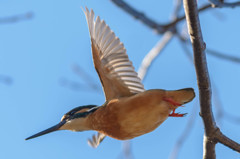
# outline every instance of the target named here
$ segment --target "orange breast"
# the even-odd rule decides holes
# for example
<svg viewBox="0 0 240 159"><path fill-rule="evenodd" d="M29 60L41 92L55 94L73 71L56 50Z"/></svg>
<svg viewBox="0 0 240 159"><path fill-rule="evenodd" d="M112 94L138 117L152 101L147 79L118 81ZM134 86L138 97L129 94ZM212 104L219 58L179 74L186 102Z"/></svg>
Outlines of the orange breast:
<svg viewBox="0 0 240 159"><path fill-rule="evenodd" d="M157 128L163 121L167 119L168 116L172 109L171 109L169 104L161 99L165 95L165 91L161 90L149 90L151 91L146 91L130 97L126 97L112 100L105 105L100 108L91 115L91 121L92 129L96 130L109 136L117 139L124 140L133 138L150 132Z"/></svg>

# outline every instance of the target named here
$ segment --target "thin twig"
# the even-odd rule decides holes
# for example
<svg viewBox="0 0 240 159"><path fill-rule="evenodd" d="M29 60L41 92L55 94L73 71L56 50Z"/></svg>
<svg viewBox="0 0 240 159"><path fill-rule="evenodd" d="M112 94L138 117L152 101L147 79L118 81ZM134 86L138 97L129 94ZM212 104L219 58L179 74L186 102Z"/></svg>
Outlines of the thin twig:
<svg viewBox="0 0 240 159"><path fill-rule="evenodd" d="M95 87L94 90L91 86L90 88L89 85L80 83L75 81L69 80L65 78L61 78L59 81L59 82L61 86L70 88L71 90L78 91L83 91L87 92L96 91Z"/></svg>
<svg viewBox="0 0 240 159"><path fill-rule="evenodd" d="M240 64L240 57L233 56L231 55L224 54L214 50L210 49L206 49L206 51L208 54L218 58L221 59L227 60L233 62Z"/></svg>
<svg viewBox="0 0 240 159"><path fill-rule="evenodd" d="M163 39L160 39L157 43L147 54L144 58L142 62L138 71L138 74L139 76L142 80L143 81L147 73L150 66L156 58L162 51L170 41L172 38L174 34L170 31L166 31L162 38Z"/></svg>
<svg viewBox="0 0 240 159"><path fill-rule="evenodd" d="M176 25L178 23L183 20L185 20L186 16L185 18L185 15L183 15L177 18L177 19L172 22L168 24L162 25L164 28L171 28L171 27ZM199 13L206 10L211 8L211 6L212 5L208 4L206 5L205 5L201 7L198 9Z"/></svg>
<svg viewBox="0 0 240 159"><path fill-rule="evenodd" d="M182 0L174 0L174 10L172 14L172 18L170 19L176 20L182 7Z"/></svg>
<svg viewBox="0 0 240 159"><path fill-rule="evenodd" d="M240 57L235 56L222 53L218 51L212 49L206 48L206 53L210 55L220 59L225 60L239 64L240 64ZM188 44L190 45L192 43L188 42L190 41L186 39L177 33L177 37L178 37L181 42L182 40L182 43L185 43L181 45Z"/></svg>
<svg viewBox="0 0 240 159"><path fill-rule="evenodd" d="M63 78L60 81L60 83L61 85L66 87L66 86L73 90L90 91L94 91L92 90L99 92L101 91L101 88L96 84L95 83L95 82L90 75L86 72L78 65L73 65L72 68L75 73L83 80L84 80L84 82L86 83L82 84L78 82L71 81L67 79Z"/></svg>
<svg viewBox="0 0 240 159"><path fill-rule="evenodd" d="M17 22L21 21L26 20L32 19L34 14L32 13L34 12L28 12L26 13L17 15L9 17L0 18L0 24L14 23Z"/></svg>
<svg viewBox="0 0 240 159"><path fill-rule="evenodd" d="M179 153L180 149L181 149L184 142L189 137L189 133L190 134L193 127L193 125L196 119L197 109L197 103L192 109L191 115L189 119L188 118L188 123L186 125L184 130L178 139L170 155L169 159L176 159Z"/></svg>
<svg viewBox="0 0 240 159"><path fill-rule="evenodd" d="M220 124L221 126L221 120L223 119L227 120L231 122L236 122L234 123L239 124L240 122L240 117L238 116L232 116L234 115L227 113L229 112L224 111L224 107L223 107L220 96L219 97L219 92L215 83L213 82L212 81L213 87L213 99L214 105L216 109L216 120L219 126Z"/></svg>
<svg viewBox="0 0 240 159"><path fill-rule="evenodd" d="M184 39L182 39L182 38L179 34L178 32L177 34L176 34L180 43L180 45L184 51L184 52L191 63L193 64L193 57L192 52L190 52L189 48L188 48Z"/></svg>
<svg viewBox="0 0 240 159"><path fill-rule="evenodd" d="M223 0L219 1L221 0L209 0L209 1L212 5L212 7L216 7L221 8L225 7L232 8L239 7L240 6L240 2L233 2L231 3L223 2Z"/></svg>
<svg viewBox="0 0 240 159"><path fill-rule="evenodd" d="M125 140L127 141L123 141L122 144L122 151L117 158L120 159L124 159L122 158L127 159L134 159L134 157L131 150L131 144L130 140Z"/></svg>
<svg viewBox="0 0 240 159"><path fill-rule="evenodd" d="M72 67L74 72L82 79L86 82L86 84L92 88L92 90L95 90L100 91L100 90L99 86L95 84L95 80L94 82L93 80L88 73L83 70L85 69L83 69L78 65L74 64L76 65L72 65L74 66Z"/></svg>
<svg viewBox="0 0 240 159"><path fill-rule="evenodd" d="M165 31L161 24L158 23L153 20L145 15L145 14L137 10L130 5L125 2L122 0L111 0L112 2L121 8L129 14L140 21L144 24L153 29L157 32L159 33L163 33Z"/></svg>
<svg viewBox="0 0 240 159"><path fill-rule="evenodd" d="M8 76L2 75L0 75L0 82L6 84L7 85L11 85L13 82L12 78Z"/></svg>

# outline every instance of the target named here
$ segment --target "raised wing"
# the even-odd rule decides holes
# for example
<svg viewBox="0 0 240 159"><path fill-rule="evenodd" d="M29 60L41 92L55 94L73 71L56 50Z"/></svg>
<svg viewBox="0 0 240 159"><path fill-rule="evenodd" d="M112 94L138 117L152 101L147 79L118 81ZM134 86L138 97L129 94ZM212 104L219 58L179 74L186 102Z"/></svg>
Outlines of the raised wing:
<svg viewBox="0 0 240 159"><path fill-rule="evenodd" d="M95 68L98 74L102 84L105 94L106 100L108 100L120 97L129 96L144 91L144 87L142 84L140 79L135 71L131 61L129 60L124 47L123 43L120 42L119 38L115 36L115 34L109 27L104 20L100 20L98 15L95 21L94 13L92 9L90 13L87 7L85 13L89 29L91 39L92 49L92 54ZM88 140L89 145L96 148L106 136L103 134L99 133L93 136L92 140Z"/></svg>
<svg viewBox="0 0 240 159"><path fill-rule="evenodd" d="M99 16L96 17L96 20L94 20L94 13L92 9L90 13L87 7L85 13L89 29L91 39L93 60L94 62L95 68L98 74L102 84L104 91L106 99L107 100L120 97L128 96L144 91L144 87L140 79L135 71L131 61L128 58L124 45L120 42L119 38L115 36L115 34L109 27L104 20L100 20Z"/></svg>

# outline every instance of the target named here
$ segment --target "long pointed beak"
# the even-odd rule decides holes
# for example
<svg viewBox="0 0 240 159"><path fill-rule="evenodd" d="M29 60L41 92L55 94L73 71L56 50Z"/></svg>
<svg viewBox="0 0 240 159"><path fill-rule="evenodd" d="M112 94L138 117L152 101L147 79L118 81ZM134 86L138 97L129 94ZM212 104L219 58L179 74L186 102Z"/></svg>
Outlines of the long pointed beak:
<svg viewBox="0 0 240 159"><path fill-rule="evenodd" d="M40 132L25 139L26 140L27 140L41 136L55 131L60 130L58 129L66 123L65 119L64 121L62 121L56 125L45 130Z"/></svg>

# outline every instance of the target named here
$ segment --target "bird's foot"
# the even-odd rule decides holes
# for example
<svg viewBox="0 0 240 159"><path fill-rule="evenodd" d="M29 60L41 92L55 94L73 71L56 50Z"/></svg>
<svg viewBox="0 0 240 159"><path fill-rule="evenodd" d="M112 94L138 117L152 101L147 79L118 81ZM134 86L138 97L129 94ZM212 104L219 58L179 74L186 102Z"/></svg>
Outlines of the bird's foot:
<svg viewBox="0 0 240 159"><path fill-rule="evenodd" d="M163 100L170 103L175 106L180 106L182 105L176 102L171 98L169 98L165 97L164 99L163 97Z"/></svg>
<svg viewBox="0 0 240 159"><path fill-rule="evenodd" d="M175 113L175 108L170 115L169 113L170 118L171 117L184 117L187 113L182 114L178 113Z"/></svg>
<svg viewBox="0 0 240 159"><path fill-rule="evenodd" d="M168 102L173 105L179 107L180 106L184 107L182 105L176 102L171 98L168 98L166 97L162 100L166 100L164 101ZM175 113L175 109L177 108L173 109L172 113L170 114L169 115L169 116L174 117L184 117L187 113L182 114L178 113Z"/></svg>

